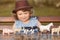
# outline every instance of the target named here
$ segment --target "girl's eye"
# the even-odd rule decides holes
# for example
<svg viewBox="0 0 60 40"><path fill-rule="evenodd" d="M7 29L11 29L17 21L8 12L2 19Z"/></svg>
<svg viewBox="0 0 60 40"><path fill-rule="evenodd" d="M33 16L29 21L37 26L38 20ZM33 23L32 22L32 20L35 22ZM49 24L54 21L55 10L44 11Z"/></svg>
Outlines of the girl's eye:
<svg viewBox="0 0 60 40"><path fill-rule="evenodd" d="M23 13L26 14L28 13Z"/></svg>
<svg viewBox="0 0 60 40"><path fill-rule="evenodd" d="M23 15L21 14L23 13L19 14L19 15Z"/></svg>

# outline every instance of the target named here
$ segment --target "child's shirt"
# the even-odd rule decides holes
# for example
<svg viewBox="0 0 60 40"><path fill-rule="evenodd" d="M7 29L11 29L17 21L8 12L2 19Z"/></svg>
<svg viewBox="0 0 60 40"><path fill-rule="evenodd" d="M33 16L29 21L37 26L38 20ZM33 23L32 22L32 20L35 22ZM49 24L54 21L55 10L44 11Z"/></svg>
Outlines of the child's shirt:
<svg viewBox="0 0 60 40"><path fill-rule="evenodd" d="M15 28L20 29L18 28L25 27L34 27L35 26L36 28L38 20L37 17L31 17L29 22L26 24L19 20L16 20L15 23Z"/></svg>

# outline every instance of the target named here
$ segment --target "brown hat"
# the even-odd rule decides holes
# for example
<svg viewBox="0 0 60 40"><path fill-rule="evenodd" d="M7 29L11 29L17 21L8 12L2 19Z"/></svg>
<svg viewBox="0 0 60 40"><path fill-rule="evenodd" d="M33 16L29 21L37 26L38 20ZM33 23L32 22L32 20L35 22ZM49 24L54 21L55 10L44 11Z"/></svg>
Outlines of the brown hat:
<svg viewBox="0 0 60 40"><path fill-rule="evenodd" d="M13 13L16 13L18 10L23 9L31 9L33 7L31 6L30 6L27 0L18 0L16 1L15 10L14 8Z"/></svg>

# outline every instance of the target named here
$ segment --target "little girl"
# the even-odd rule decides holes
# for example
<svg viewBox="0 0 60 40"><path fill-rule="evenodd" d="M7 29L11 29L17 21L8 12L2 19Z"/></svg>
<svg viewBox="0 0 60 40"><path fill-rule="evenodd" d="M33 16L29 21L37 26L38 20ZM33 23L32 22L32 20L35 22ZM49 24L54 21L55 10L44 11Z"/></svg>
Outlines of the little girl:
<svg viewBox="0 0 60 40"><path fill-rule="evenodd" d="M40 28L38 27L41 25L37 18L38 17L33 17L32 14L32 10L31 12L32 8L28 3L27 0L21 0L19 1L20 0L16 1L16 6L14 10L13 11L14 16L16 20L13 27L15 30L16 31L20 31L20 29L28 29L28 30Z"/></svg>

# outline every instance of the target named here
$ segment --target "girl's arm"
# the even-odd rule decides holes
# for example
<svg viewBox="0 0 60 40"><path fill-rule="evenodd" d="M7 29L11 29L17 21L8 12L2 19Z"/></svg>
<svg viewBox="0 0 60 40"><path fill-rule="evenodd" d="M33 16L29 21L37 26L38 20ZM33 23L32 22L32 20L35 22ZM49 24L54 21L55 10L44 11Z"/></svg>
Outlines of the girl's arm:
<svg viewBox="0 0 60 40"><path fill-rule="evenodd" d="M40 28L41 24L37 19L37 25L39 32L40 30Z"/></svg>
<svg viewBox="0 0 60 40"><path fill-rule="evenodd" d="M41 24L38 20L37 23L37 27L40 29Z"/></svg>

